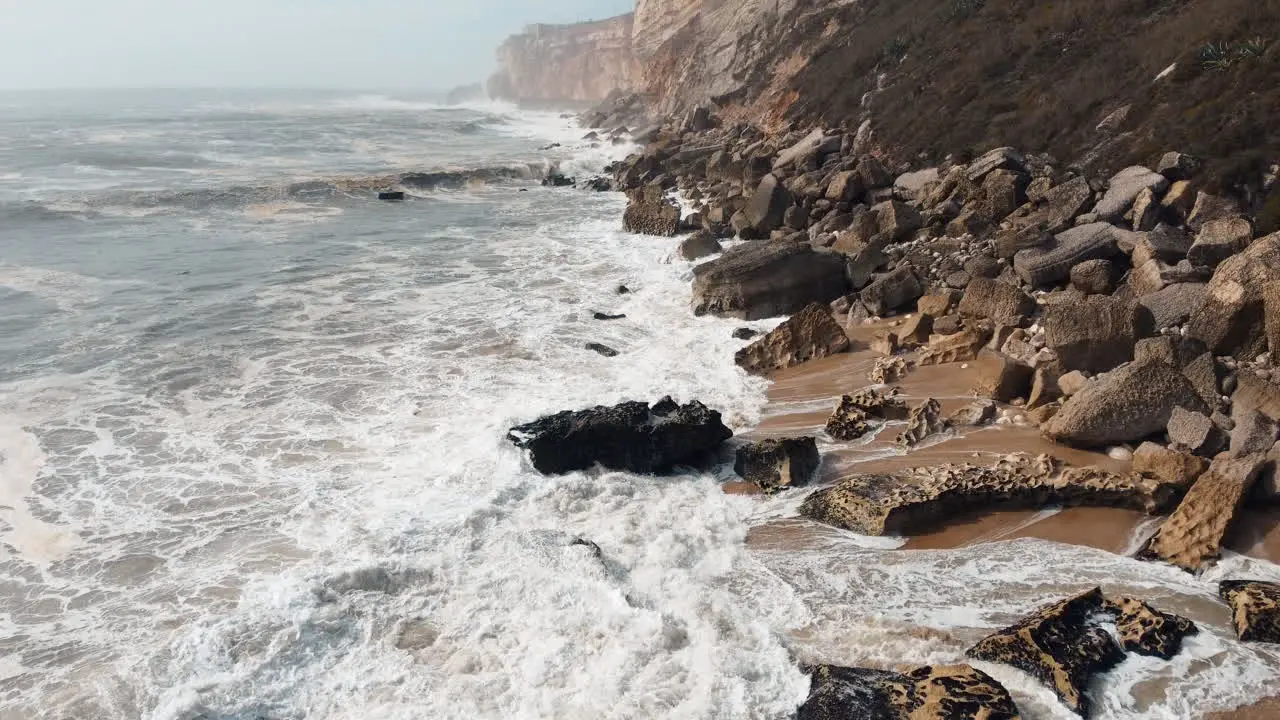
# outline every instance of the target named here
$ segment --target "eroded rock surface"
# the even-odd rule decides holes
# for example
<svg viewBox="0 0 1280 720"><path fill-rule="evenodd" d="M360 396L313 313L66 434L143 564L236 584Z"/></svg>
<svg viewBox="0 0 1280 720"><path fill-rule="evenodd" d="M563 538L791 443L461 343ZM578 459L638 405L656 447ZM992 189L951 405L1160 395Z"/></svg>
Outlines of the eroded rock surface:
<svg viewBox="0 0 1280 720"><path fill-rule="evenodd" d="M1165 429L1176 407L1205 413L1208 408L1188 379L1175 368L1160 362L1130 364L1094 379L1065 402L1060 412L1042 428L1046 437L1061 443L1085 447L1105 446L1140 440Z"/></svg>
<svg viewBox="0 0 1280 720"><path fill-rule="evenodd" d="M1116 615L1116 624L1121 644L1126 651L1169 660L1179 652L1184 638L1197 633L1198 629L1192 621L1184 617L1160 611L1135 598L1122 596L1107 599L1107 609Z"/></svg>
<svg viewBox="0 0 1280 720"><path fill-rule="evenodd" d="M987 674L968 665L919 667L905 674L875 669L822 666L815 668L809 697L797 712L797 720L1016 720L1020 717L1018 708L1005 688Z"/></svg>
<svg viewBox="0 0 1280 720"><path fill-rule="evenodd" d="M842 327L836 322L827 306L815 303L810 305L774 330L736 354L736 363L750 373L761 374L847 351L850 346L850 342Z"/></svg>
<svg viewBox="0 0 1280 720"><path fill-rule="evenodd" d="M1251 490L1265 461L1265 455L1260 454L1237 458L1221 455L1193 485L1175 511L1150 540L1140 557L1162 560L1192 572L1202 569L1219 556L1222 542L1235 519L1245 498Z"/></svg>
<svg viewBox="0 0 1280 720"><path fill-rule="evenodd" d="M1241 641L1280 643L1280 584L1255 580L1228 580L1219 584L1219 595L1231 606L1233 625Z"/></svg>
<svg viewBox="0 0 1280 720"><path fill-rule="evenodd" d="M737 451L734 470L745 480L767 490L774 490L807 484L819 467L821 462L815 439L810 437L769 439L740 447Z"/></svg>

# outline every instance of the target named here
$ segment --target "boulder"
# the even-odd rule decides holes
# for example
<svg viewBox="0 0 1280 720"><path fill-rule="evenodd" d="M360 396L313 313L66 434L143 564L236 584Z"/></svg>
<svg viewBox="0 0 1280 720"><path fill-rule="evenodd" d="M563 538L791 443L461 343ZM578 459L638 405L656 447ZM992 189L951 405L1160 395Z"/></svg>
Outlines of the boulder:
<svg viewBox="0 0 1280 720"><path fill-rule="evenodd" d="M1213 457L1225 447L1227 440L1225 433L1205 414L1186 410L1180 407L1173 410L1167 428L1168 435L1171 442L1178 446L1186 448L1195 454L1204 457Z"/></svg>
<svg viewBox="0 0 1280 720"><path fill-rule="evenodd" d="M1183 374L1202 399L1206 407L1211 410L1218 408L1221 401L1221 377L1218 366L1212 354L1206 352L1188 362L1183 368Z"/></svg>
<svg viewBox="0 0 1280 720"><path fill-rule="evenodd" d="M826 198L835 203L854 202L861 198L865 191L859 175L854 171L841 171L834 173L827 187Z"/></svg>
<svg viewBox="0 0 1280 720"><path fill-rule="evenodd" d="M1183 223L1192 211L1196 198L1196 193L1191 182L1184 180L1173 182L1161 201L1162 212L1165 216L1178 223Z"/></svg>
<svg viewBox="0 0 1280 720"><path fill-rule="evenodd" d="M1091 294L1109 295L1114 291L1113 278L1114 271L1111 261L1103 259L1084 261L1073 267L1070 272L1070 282L1073 287L1086 295Z"/></svg>
<svg viewBox="0 0 1280 720"><path fill-rule="evenodd" d="M1233 407L1231 421L1234 426L1230 431L1229 450L1232 454L1237 456L1261 453L1270 453L1280 436L1280 424L1255 409L1246 407L1243 402Z"/></svg>
<svg viewBox="0 0 1280 720"><path fill-rule="evenodd" d="M1182 408L1207 413L1208 408L1189 381L1175 368L1159 362L1130 364L1094 379L1064 403L1061 411L1042 428L1048 439L1069 445L1085 447L1111 446L1141 440L1148 436L1165 430L1175 408Z"/></svg>
<svg viewBox="0 0 1280 720"><path fill-rule="evenodd" d="M792 196L774 174L767 174L760 182L758 187L742 211L755 237L767 237L770 232L783 226L785 213L793 203Z"/></svg>
<svg viewBox="0 0 1280 720"><path fill-rule="evenodd" d="M1274 422L1280 422L1280 387L1273 383L1247 371L1243 371L1236 374L1236 390L1231 394L1233 416L1241 417L1242 413L1257 412Z"/></svg>
<svg viewBox="0 0 1280 720"><path fill-rule="evenodd" d="M1057 401L1062 397L1058 385L1058 381L1062 374L1061 364L1055 360L1041 363L1034 367L1031 382L1030 393L1026 397L1026 407L1031 410L1040 408Z"/></svg>
<svg viewBox="0 0 1280 720"><path fill-rule="evenodd" d="M1132 207L1136 199L1144 190L1149 189L1156 193L1161 193L1169 186L1169 179L1142 166L1132 166L1121 171L1111 178L1107 191L1095 206L1094 211L1100 219L1108 221L1119 221Z"/></svg>
<svg viewBox="0 0 1280 720"><path fill-rule="evenodd" d="M974 393L982 397L986 397L1001 403L1010 403L1016 398L1027 398L1033 371L1032 367L1016 361L1000 353L983 349L975 360L976 374Z"/></svg>
<svg viewBox="0 0 1280 720"><path fill-rule="evenodd" d="M1263 288L1264 312L1264 329L1268 348L1274 357L1280 358L1280 281L1272 281L1265 284Z"/></svg>
<svg viewBox="0 0 1280 720"><path fill-rule="evenodd" d="M780 170L791 166L803 158L813 154L819 150L827 140L826 132L821 128L815 128L810 133L793 145L780 152L772 164L773 170Z"/></svg>
<svg viewBox="0 0 1280 720"><path fill-rule="evenodd" d="M999 277L1003 269L1003 267L997 259L989 255L981 254L974 256L964 263L964 271L969 274L971 278L986 278L993 279Z"/></svg>
<svg viewBox="0 0 1280 720"><path fill-rule="evenodd" d="M543 474L561 474L588 469L597 464L609 469L644 474L670 472L676 465L694 463L720 446L733 433L722 423L720 414L695 401L681 406L667 397L652 406L642 402L628 402L612 407L598 406L587 410L561 412L511 429L507 437L516 446L528 451L534 467Z"/></svg>
<svg viewBox="0 0 1280 720"><path fill-rule="evenodd" d="M748 372L754 374L764 374L774 370L795 366L811 360L845 352L850 348L850 342L843 329L835 320L826 305L815 303L808 306L774 330L736 354L735 361Z"/></svg>
<svg viewBox="0 0 1280 720"><path fill-rule="evenodd" d="M991 320L999 325L1016 326L1025 325L1037 309L1036 301L1016 286L997 280L982 278L973 278L966 289L958 307L958 312L963 316L985 318Z"/></svg>
<svg viewBox="0 0 1280 720"><path fill-rule="evenodd" d="M1140 558L1163 560L1191 572L1198 572L1219 556L1222 542L1257 478L1265 459L1264 455L1237 457L1222 456L1214 460L1207 472L1197 479L1169 519L1165 521L1140 554Z"/></svg>
<svg viewBox="0 0 1280 720"><path fill-rule="evenodd" d="M934 318L938 318L948 314L961 298L961 293L954 290L940 290L922 296L917 302L917 311L922 314L927 314Z"/></svg>
<svg viewBox="0 0 1280 720"><path fill-rule="evenodd" d="M890 272L878 276L861 291L860 297L863 303L873 315L884 316L889 312L915 302L924 292L919 279L911 267L903 266Z"/></svg>
<svg viewBox="0 0 1280 720"><path fill-rule="evenodd" d="M873 669L818 666L813 671L810 693L795 715L796 720L1019 720L1019 711L1007 690L990 676L968 665L920 667L904 673Z"/></svg>
<svg viewBox="0 0 1280 720"><path fill-rule="evenodd" d="M1193 176L1198 170L1202 163L1198 158L1183 153L1170 151L1164 154L1157 165L1157 171L1171 182L1186 180Z"/></svg>
<svg viewBox="0 0 1280 720"><path fill-rule="evenodd" d="M878 232L887 236L889 243L900 241L907 238L913 233L923 227L921 215L915 208L900 201L890 200L879 204L872 209L878 219Z"/></svg>
<svg viewBox="0 0 1280 720"><path fill-rule="evenodd" d="M680 242L679 251L682 258L688 261L693 261L722 252L722 248L716 237L711 233L705 230L698 230Z"/></svg>
<svg viewBox="0 0 1280 720"><path fill-rule="evenodd" d="M1183 230L1162 223L1149 232L1143 233L1137 240L1131 255L1132 267L1140 267L1151 260L1158 260L1164 263L1175 265L1186 257L1193 243L1193 237Z"/></svg>
<svg viewBox="0 0 1280 720"><path fill-rule="evenodd" d="M958 333L947 335L936 335L930 339L928 346L921 350L917 358L917 365L926 366L970 361L976 359L978 353L984 346L991 335L991 330L978 327L968 327Z"/></svg>
<svg viewBox="0 0 1280 720"><path fill-rule="evenodd" d="M901 348L899 337L895 332L885 330L876 333L870 343L870 350L875 353L884 356L894 356Z"/></svg>
<svg viewBox="0 0 1280 720"><path fill-rule="evenodd" d="M969 164L966 170L967 179L975 183L981 183L988 173L998 170L1008 170L1023 174L1027 173L1025 157L1013 147L1000 147L987 152Z"/></svg>
<svg viewBox="0 0 1280 720"><path fill-rule="evenodd" d="M1094 624L1093 617L1105 608L1101 589L1095 589L1046 607L1015 624L980 641L966 652L970 658L1010 665L1031 675L1054 690L1058 697L1069 709L1086 718L1091 715L1091 703L1086 691L1092 676L1109 670L1123 661L1126 654L1108 633Z"/></svg>
<svg viewBox="0 0 1280 720"><path fill-rule="evenodd" d="M1047 305L1041 322L1044 328L1045 345L1056 353L1062 362L1064 370L1081 370L1091 372L1104 372L1133 359L1134 347L1138 339L1150 335L1154 329L1150 315L1142 305L1106 296L1090 296L1078 302L1060 302Z"/></svg>
<svg viewBox="0 0 1280 720"><path fill-rule="evenodd" d="M871 422L904 419L909 415L905 404L893 394L884 394L873 388L866 388L850 395L844 395L826 425L827 434L836 440L847 441L859 439L872 429Z"/></svg>
<svg viewBox="0 0 1280 720"><path fill-rule="evenodd" d="M800 514L814 520L867 535L914 535L929 531L968 512L1010 509L1036 509L1050 505L1121 507L1154 514L1165 511L1176 502L1180 487L1136 473L1111 473L1094 468L1061 468L1056 460L1045 455L1034 458L1010 454L991 467L962 464L931 465L887 473L860 473L844 478L835 485L816 491L802 503Z"/></svg>
<svg viewBox="0 0 1280 720"><path fill-rule="evenodd" d="M1161 330L1186 323L1196 311L1204 305L1207 295L1207 285L1203 283L1180 283L1170 285L1159 291L1139 297L1138 302L1151 314L1154 330Z"/></svg>
<svg viewBox="0 0 1280 720"><path fill-rule="evenodd" d="M927 343L933 331L933 317L926 313L918 312L904 320L899 330L899 336L903 345L907 347L916 347Z"/></svg>
<svg viewBox="0 0 1280 720"><path fill-rule="evenodd" d="M949 431L951 427L948 421L941 417L941 407L937 400L931 398L926 400L911 410L907 419L907 426L897 438L896 443L902 446L910 448L915 446L930 436L944 433Z"/></svg>
<svg viewBox="0 0 1280 720"><path fill-rule="evenodd" d="M596 342L589 342L584 345L584 348L594 352L605 357L615 357L620 353L616 350L603 344Z"/></svg>
<svg viewBox="0 0 1280 720"><path fill-rule="evenodd" d="M1135 200L1132 210L1132 227L1134 231L1147 231L1153 229L1158 221L1160 212L1160 207L1155 194L1151 188L1146 188L1141 191Z"/></svg>
<svg viewBox="0 0 1280 720"><path fill-rule="evenodd" d="M904 201L911 202L921 200L932 186L940 181L938 168L930 168L902 174L893 183L895 197Z"/></svg>
<svg viewBox="0 0 1280 720"><path fill-rule="evenodd" d="M1050 233L1059 233L1073 226L1075 218L1085 213L1091 206L1094 195L1086 179L1082 177L1078 177L1049 189L1045 196L1046 216L1045 230Z"/></svg>
<svg viewBox="0 0 1280 720"><path fill-rule="evenodd" d="M752 320L794 313L812 302L827 303L847 292L844 260L837 254L816 251L804 243L752 243L732 248L719 257L694 268L694 312L700 315L708 313Z"/></svg>
<svg viewBox="0 0 1280 720"><path fill-rule="evenodd" d="M1128 652L1170 660L1180 652L1183 639L1198 632L1196 625L1187 618L1158 610L1135 598L1122 596L1106 599L1105 608L1116 616L1116 625L1121 645Z"/></svg>
<svg viewBox="0 0 1280 720"><path fill-rule="evenodd" d="M1179 487L1187 487L1204 473L1208 466L1208 461L1189 452L1168 447L1152 442L1144 442L1134 453L1132 470Z"/></svg>
<svg viewBox="0 0 1280 720"><path fill-rule="evenodd" d="M1089 260L1110 258L1118 252L1116 229L1108 223L1091 223L1060 232L1049 245L1019 251L1014 257L1014 270L1022 281L1034 287L1058 282L1069 277L1071 269L1078 264Z"/></svg>
<svg viewBox="0 0 1280 720"><path fill-rule="evenodd" d="M1164 335L1141 339L1136 343L1134 351L1134 361L1141 363L1151 361L1158 361L1174 366L1180 366L1177 341L1172 337Z"/></svg>
<svg viewBox="0 0 1280 720"><path fill-rule="evenodd" d="M1228 580L1219 583L1219 595L1231 607L1233 625L1240 640L1250 642L1280 643L1280 584L1258 580Z"/></svg>
<svg viewBox="0 0 1280 720"><path fill-rule="evenodd" d="M680 223L680 208L666 198L661 187L651 185L628 193L628 205L623 215L624 229L631 233L670 237L677 234Z"/></svg>
<svg viewBox="0 0 1280 720"><path fill-rule="evenodd" d="M812 436L799 438L769 439L740 447L737 451L734 469L739 476L767 491L796 487L807 484L817 470L821 463L816 441Z"/></svg>
<svg viewBox="0 0 1280 720"><path fill-rule="evenodd" d="M995 418L997 407L995 401L979 399L959 409L947 419L950 424L957 427L976 427L985 425Z"/></svg>
<svg viewBox="0 0 1280 720"><path fill-rule="evenodd" d="M1206 223L1202 226L1187 254L1187 258L1193 265L1214 268L1227 259L1247 248L1253 236L1253 228L1248 220L1238 218L1213 220Z"/></svg>
<svg viewBox="0 0 1280 720"><path fill-rule="evenodd" d="M787 229L796 230L806 230L809 224L809 212L804 207L794 205L787 208L783 217L783 224Z"/></svg>
<svg viewBox="0 0 1280 720"><path fill-rule="evenodd" d="M759 335L759 332L750 328L736 328L732 334L732 337L739 340L750 340Z"/></svg>
<svg viewBox="0 0 1280 720"><path fill-rule="evenodd" d="M1204 304L1193 314L1187 327L1187 336L1201 341L1217 355L1233 355L1252 348L1260 347L1263 341L1264 302L1263 289L1268 283L1280 279L1280 232L1255 241L1247 248L1219 265L1208 285Z"/></svg>
<svg viewBox="0 0 1280 720"><path fill-rule="evenodd" d="M1058 378L1059 390L1064 397L1070 397L1076 394L1088 384L1090 378L1082 372L1077 370L1065 373Z"/></svg>
<svg viewBox="0 0 1280 720"><path fill-rule="evenodd" d="M1197 192L1194 204L1186 220L1187 224L1192 230L1198 232L1206 223L1216 220L1237 217L1240 213L1240 208L1234 200L1227 198L1203 192Z"/></svg>

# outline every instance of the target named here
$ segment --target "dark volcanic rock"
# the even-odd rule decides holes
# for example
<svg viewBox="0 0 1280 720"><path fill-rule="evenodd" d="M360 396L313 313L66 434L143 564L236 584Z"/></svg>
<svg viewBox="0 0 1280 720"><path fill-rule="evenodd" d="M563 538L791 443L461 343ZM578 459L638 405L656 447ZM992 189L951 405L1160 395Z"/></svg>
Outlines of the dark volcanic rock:
<svg viewBox="0 0 1280 720"><path fill-rule="evenodd" d="M815 437L801 437L782 439L770 439L740 447L737 451L734 470L745 480L767 490L795 487L807 484L821 463Z"/></svg>
<svg viewBox="0 0 1280 720"><path fill-rule="evenodd" d="M600 312L593 312L593 319L600 321L610 321L624 319L628 316L624 314L611 314Z"/></svg>
<svg viewBox="0 0 1280 720"><path fill-rule="evenodd" d="M1103 610L1104 599L1100 589L1097 588L1047 607L1011 626L984 639L968 650L968 656L976 659L1007 664L1027 672L1052 688L1065 705L1083 717L1089 717L1091 709L1089 699L1085 693L1092 675L1110 670L1124 660L1124 652L1110 635L1092 623L1093 616Z"/></svg>
<svg viewBox="0 0 1280 720"><path fill-rule="evenodd" d="M1219 584L1219 595L1231 606L1233 624L1240 640L1273 643L1280 643L1280 584L1254 580L1227 580Z"/></svg>
<svg viewBox="0 0 1280 720"><path fill-rule="evenodd" d="M722 422L720 414L695 401L680 407L668 397L652 406L642 402L628 402L612 407L599 406L581 411L565 411L511 429L507 438L518 447L528 450L534 467L543 474L560 474L587 469L597 464L609 469L646 474L668 472L677 464L695 462L733 435Z"/></svg>
<svg viewBox="0 0 1280 720"><path fill-rule="evenodd" d="M842 327L836 322L827 306L816 303L810 305L765 336L737 353L735 357L736 363L750 373L761 374L774 370L795 366L810 360L844 352L850 348L850 342Z"/></svg>
<svg viewBox="0 0 1280 720"><path fill-rule="evenodd" d="M874 669L821 666L815 668L809 697L798 710L795 720L1019 720L1019 711L1006 689L988 675L967 665L919 667L905 674Z"/></svg>
<svg viewBox="0 0 1280 720"><path fill-rule="evenodd" d="M1169 660L1180 651L1183 639L1198 632L1196 625L1190 619L1160 611L1137 599L1129 597L1108 598L1106 605L1108 610L1116 615L1116 624L1122 646L1127 651Z"/></svg>
<svg viewBox="0 0 1280 720"><path fill-rule="evenodd" d="M729 250L719 257L694 268L694 309L697 314L715 314L750 320L779 316L795 312L814 302L827 303L846 294L848 287L845 275L845 260L838 254L815 251L806 243L770 243L748 243Z"/></svg>

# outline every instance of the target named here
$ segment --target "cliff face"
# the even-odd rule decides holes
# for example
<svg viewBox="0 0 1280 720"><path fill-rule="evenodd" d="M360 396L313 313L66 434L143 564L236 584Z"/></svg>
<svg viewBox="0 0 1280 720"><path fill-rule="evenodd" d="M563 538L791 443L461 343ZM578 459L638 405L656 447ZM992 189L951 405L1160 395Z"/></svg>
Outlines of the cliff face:
<svg viewBox="0 0 1280 720"><path fill-rule="evenodd" d="M491 97L525 103L583 103L600 101L614 90L629 90L635 88L639 74L631 46L633 15L629 14L602 21L564 25L536 25L528 27L524 33L510 38L498 49L499 71L489 79L488 88Z"/></svg>

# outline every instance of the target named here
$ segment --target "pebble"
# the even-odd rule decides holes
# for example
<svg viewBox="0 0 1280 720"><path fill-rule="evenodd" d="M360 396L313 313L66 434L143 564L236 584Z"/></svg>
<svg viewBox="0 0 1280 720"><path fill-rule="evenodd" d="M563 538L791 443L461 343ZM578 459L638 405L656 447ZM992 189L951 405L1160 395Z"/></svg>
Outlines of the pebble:
<svg viewBox="0 0 1280 720"><path fill-rule="evenodd" d="M1118 446L1109 448L1108 455L1111 459L1119 461L1130 461L1133 459L1133 455L1132 451L1124 447Z"/></svg>

